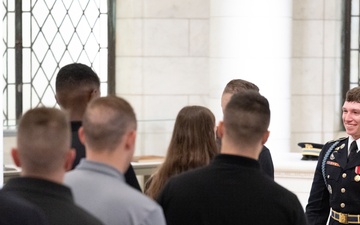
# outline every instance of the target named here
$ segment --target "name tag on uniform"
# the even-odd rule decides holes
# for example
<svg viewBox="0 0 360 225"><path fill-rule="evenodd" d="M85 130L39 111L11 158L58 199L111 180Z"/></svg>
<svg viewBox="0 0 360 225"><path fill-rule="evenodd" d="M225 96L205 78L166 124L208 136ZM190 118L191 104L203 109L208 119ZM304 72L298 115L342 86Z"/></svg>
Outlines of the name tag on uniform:
<svg viewBox="0 0 360 225"><path fill-rule="evenodd" d="M326 164L329 165L339 167L341 166L336 162L331 161L327 161Z"/></svg>

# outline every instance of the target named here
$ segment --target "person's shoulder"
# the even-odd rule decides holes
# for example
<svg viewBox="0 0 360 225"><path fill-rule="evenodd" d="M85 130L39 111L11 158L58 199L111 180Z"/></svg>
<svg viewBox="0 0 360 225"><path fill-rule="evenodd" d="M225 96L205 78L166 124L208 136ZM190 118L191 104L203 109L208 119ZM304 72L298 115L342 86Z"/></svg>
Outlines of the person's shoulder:
<svg viewBox="0 0 360 225"><path fill-rule="evenodd" d="M196 168L186 171L174 176L174 178L181 179L189 179L194 177L201 176L205 173L207 173L208 170L212 168L212 166L211 164Z"/></svg>
<svg viewBox="0 0 360 225"><path fill-rule="evenodd" d="M81 207L75 204L73 204L73 218L76 218L78 222L82 224L93 225L101 225L103 224L98 218L91 214ZM70 210L72 209L67 209Z"/></svg>
<svg viewBox="0 0 360 225"><path fill-rule="evenodd" d="M130 211L130 212L134 210L142 214L145 212L154 212L161 211L161 208L159 204L155 201L146 195L140 192L132 187L128 185L125 185L121 187L121 192L111 194L111 195L104 196L103 202L104 201L108 207L111 207L120 209L124 209L124 211Z"/></svg>
<svg viewBox="0 0 360 225"><path fill-rule="evenodd" d="M273 196L279 195L283 197L275 198L277 199L286 199L290 202L297 202L299 201L297 195L288 189L274 181L271 181L272 185L269 182L268 189L270 189L271 185L273 188L273 192L274 190Z"/></svg>
<svg viewBox="0 0 360 225"><path fill-rule="evenodd" d="M81 174L81 171L77 170L79 169L74 168L74 169L69 171L65 173L64 178L64 183L66 183L72 181Z"/></svg>
<svg viewBox="0 0 360 225"><path fill-rule="evenodd" d="M259 157L262 157L271 159L271 154L269 148L268 148L264 145L260 153Z"/></svg>
<svg viewBox="0 0 360 225"><path fill-rule="evenodd" d="M16 195L2 191L0 191L0 199L1 203L0 208L0 224L39 224L48 224L45 213L39 207L32 203Z"/></svg>
<svg viewBox="0 0 360 225"><path fill-rule="evenodd" d="M341 138L334 139L327 142L326 144L331 144L337 142L341 142L345 141L348 137L339 137Z"/></svg>
<svg viewBox="0 0 360 225"><path fill-rule="evenodd" d="M169 178L167 182L169 185L176 186L184 186L189 187L189 186L198 184L200 181L209 179L208 178L208 176L213 176L214 174L213 172L209 171L212 168L210 163L210 165L205 166L197 168L187 171L181 173L173 176Z"/></svg>
<svg viewBox="0 0 360 225"><path fill-rule="evenodd" d="M75 167L74 169L69 171L65 173L64 178L64 184L69 187L72 188L78 187L78 186L82 188L83 187L83 183L87 183L84 181L87 180L92 179L87 175L89 174L84 174L84 170L80 170Z"/></svg>
<svg viewBox="0 0 360 225"><path fill-rule="evenodd" d="M137 190L129 186L129 192L125 193L125 198L123 197L118 201L114 199L109 205L113 205L114 207L118 206L118 209L124 208L123 212L128 212L130 217L134 213L132 212L136 211L136 216L139 221L145 221L140 224L158 224L160 225L165 224L165 220L162 207L156 201L145 195L141 193Z"/></svg>
<svg viewBox="0 0 360 225"><path fill-rule="evenodd" d="M340 150L338 149L343 148L345 147L345 143L344 142L349 138L347 137L342 137L340 138L331 140L325 143L324 147L323 148L325 151L329 149L332 146L334 146L335 150Z"/></svg>

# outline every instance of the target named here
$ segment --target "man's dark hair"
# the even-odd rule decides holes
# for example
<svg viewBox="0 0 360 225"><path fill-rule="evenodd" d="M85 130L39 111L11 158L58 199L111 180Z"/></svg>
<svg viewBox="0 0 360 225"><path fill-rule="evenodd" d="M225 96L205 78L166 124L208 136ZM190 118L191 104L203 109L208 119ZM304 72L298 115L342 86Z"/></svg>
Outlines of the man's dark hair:
<svg viewBox="0 0 360 225"><path fill-rule="evenodd" d="M98 76L89 66L79 63L72 63L61 68L58 73L56 79L56 92L66 90L72 90L75 88L79 88L79 86L84 85L93 85L97 87L101 86L100 85L100 81Z"/></svg>
<svg viewBox="0 0 360 225"><path fill-rule="evenodd" d="M77 63L72 63L61 68L58 73L56 79L56 96L58 104L64 109L69 110L71 115L76 112L82 115L85 109L87 104L91 99L93 94L96 92L100 93L100 82L99 78L95 72L88 66L83 64Z"/></svg>
<svg viewBox="0 0 360 225"><path fill-rule="evenodd" d="M231 99L227 105L225 109L224 116L224 125L228 136L231 141L235 144L247 145L251 145L255 143L261 139L263 135L268 129L270 121L270 111L269 104L266 98L261 95L255 91L247 91L245 92L241 92L233 95Z"/></svg>
<svg viewBox="0 0 360 225"><path fill-rule="evenodd" d="M240 79L234 79L230 81L229 81L224 89L223 93L235 94L241 92L249 90L251 90L259 92L259 87L254 84L248 81Z"/></svg>

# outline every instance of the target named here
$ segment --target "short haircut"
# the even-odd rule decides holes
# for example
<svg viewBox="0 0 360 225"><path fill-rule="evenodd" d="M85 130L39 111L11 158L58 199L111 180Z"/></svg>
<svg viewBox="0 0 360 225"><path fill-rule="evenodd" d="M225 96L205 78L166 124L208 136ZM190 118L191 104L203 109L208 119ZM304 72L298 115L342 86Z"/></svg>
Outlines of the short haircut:
<svg viewBox="0 0 360 225"><path fill-rule="evenodd" d="M20 118L17 134L17 144L22 168L28 172L41 173L53 172L64 166L66 152L70 149L71 136L70 131L69 120L67 114L59 109L42 107L29 110Z"/></svg>
<svg viewBox="0 0 360 225"><path fill-rule="evenodd" d="M259 92L259 87L254 84L248 81L240 79L234 79L230 81L229 81L225 87L223 93L235 94L241 92L249 90L251 90Z"/></svg>
<svg viewBox="0 0 360 225"><path fill-rule="evenodd" d="M346 93L346 96L345 101L350 102L355 102L360 103L360 87L356 87L351 89Z"/></svg>
<svg viewBox="0 0 360 225"><path fill-rule="evenodd" d="M98 75L88 66L83 64L77 63L72 63L61 68L57 74L55 87L59 105L66 109L73 108L85 108L88 101L89 96L89 92L100 89L100 81Z"/></svg>
<svg viewBox="0 0 360 225"><path fill-rule="evenodd" d="M98 76L89 66L79 63L73 63L65 66L60 69L57 75L56 80L56 92L66 90L66 91L70 90L71 91L78 88L82 86L90 86L99 87L100 85L100 81Z"/></svg>
<svg viewBox="0 0 360 225"><path fill-rule="evenodd" d="M233 95L225 109L224 116L224 126L227 134L230 141L235 144L248 145L252 145L261 140L263 135L268 129L270 121L270 111L269 104L266 98L261 95L255 91L248 91L244 92L241 92Z"/></svg>
<svg viewBox="0 0 360 225"><path fill-rule="evenodd" d="M135 114L130 104L122 98L114 96L107 96L94 99L88 105L84 115L82 124L86 138L86 145L95 151L100 150L114 150L121 141L125 133L130 130L136 130L137 123Z"/></svg>

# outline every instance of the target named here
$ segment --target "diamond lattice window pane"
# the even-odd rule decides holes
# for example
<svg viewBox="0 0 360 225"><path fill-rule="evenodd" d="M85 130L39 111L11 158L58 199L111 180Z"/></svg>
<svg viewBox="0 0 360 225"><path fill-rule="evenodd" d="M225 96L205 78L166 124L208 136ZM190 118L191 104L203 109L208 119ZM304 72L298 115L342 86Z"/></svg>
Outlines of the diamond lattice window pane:
<svg viewBox="0 0 360 225"><path fill-rule="evenodd" d="M43 28L44 31L47 31L43 33L47 42L48 43L52 43L52 42L54 38L57 33L57 29L56 24L52 17L50 16L45 22Z"/></svg>
<svg viewBox="0 0 360 225"><path fill-rule="evenodd" d="M74 1L69 10L68 11L69 17L71 20L74 28L75 27L78 25L79 21L82 16L83 11L80 6L78 1Z"/></svg>
<svg viewBox="0 0 360 225"><path fill-rule="evenodd" d="M80 55L83 48L82 44L77 34L75 34L70 41L69 46L68 44L68 49L71 49L70 54L72 57L73 61L78 61Z"/></svg>
<svg viewBox="0 0 360 225"><path fill-rule="evenodd" d="M44 72L41 68L39 68L36 73L34 77L33 78L33 83L37 85L34 85L36 95L40 98L40 96L44 93L48 83L48 81Z"/></svg>
<svg viewBox="0 0 360 225"><path fill-rule="evenodd" d="M50 49L46 55L46 56L42 64L42 67L45 72L46 70L46 73L45 74L48 80L51 80L54 75L56 70L57 70L57 64L56 60L53 55Z"/></svg>
<svg viewBox="0 0 360 225"><path fill-rule="evenodd" d="M56 22L57 27L61 27L60 26L66 16L66 9L63 3L63 1L56 1L53 8L52 7L51 13L52 17L53 17L55 22Z"/></svg>
<svg viewBox="0 0 360 225"><path fill-rule="evenodd" d="M90 26L93 27L96 22L96 21L98 18L99 17L94 15L99 15L100 13L99 9L95 2L96 1L90 1L85 10L84 15Z"/></svg>
<svg viewBox="0 0 360 225"><path fill-rule="evenodd" d="M34 16L33 18L35 19L34 22L41 28L46 19L49 14L49 10L44 0L37 0L33 6L32 11L32 12Z"/></svg>
<svg viewBox="0 0 360 225"><path fill-rule="evenodd" d="M96 39L94 35L91 34L85 46L86 51L90 60L93 61L95 61L95 58L97 54L98 54L100 49L99 44Z"/></svg>
<svg viewBox="0 0 360 225"><path fill-rule="evenodd" d="M107 32L107 1L99 0L50 0L22 1L22 39L15 42L15 6L16 0L3 0L3 25L3 44L4 48L3 61L7 64L3 68L3 92L5 100L3 102L4 125L16 124L16 115L29 109L41 105L56 106L54 87L56 75L60 67L75 62L83 63L92 67L99 75L102 83L101 87L102 93L107 94L102 90L107 90L107 60L108 55ZM15 75L15 63L14 59L22 59L22 73ZM15 43L23 43L22 58L15 54ZM22 99L16 99L16 90L22 91ZM16 75L19 79L15 79Z"/></svg>
<svg viewBox="0 0 360 225"><path fill-rule="evenodd" d="M91 28L87 22L85 18L86 17L82 17L76 30L78 36L81 41L82 44L85 44L88 38L91 33Z"/></svg>

